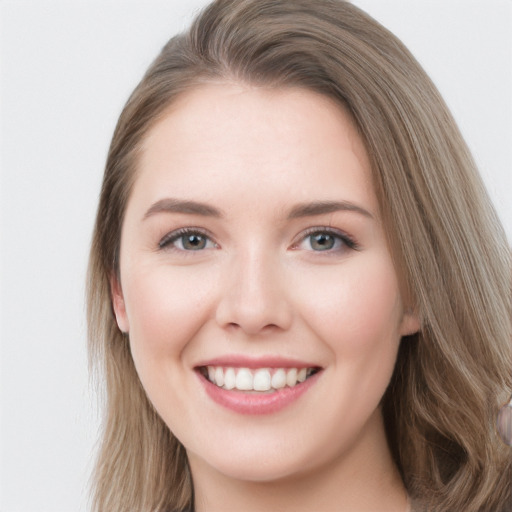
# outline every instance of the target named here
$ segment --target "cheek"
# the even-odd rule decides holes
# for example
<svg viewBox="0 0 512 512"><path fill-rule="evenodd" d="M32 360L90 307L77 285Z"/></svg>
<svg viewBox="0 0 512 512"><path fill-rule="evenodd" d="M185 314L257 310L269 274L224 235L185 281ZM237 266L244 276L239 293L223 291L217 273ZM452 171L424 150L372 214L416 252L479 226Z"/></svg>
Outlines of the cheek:
<svg viewBox="0 0 512 512"><path fill-rule="evenodd" d="M400 340L399 329L402 312L400 296L395 273L392 265L378 260L373 264L362 265L347 266L341 270L336 279L322 281L323 287L317 280L317 287L316 300L312 300L308 309L308 325L330 350L331 358L332 391L337 390L330 398L331 404L325 419L333 425L344 424L348 436L356 435L377 408L388 385L394 369Z"/></svg>
<svg viewBox="0 0 512 512"><path fill-rule="evenodd" d="M326 273L325 278L316 279L314 288L309 286L315 293L309 293L307 320L309 324L330 345L331 350L346 356L363 357L370 351L389 350L389 345L396 347L400 338L398 333L402 314L401 301L396 276L391 263L381 258L366 259L360 258L334 272Z"/></svg>
<svg viewBox="0 0 512 512"><path fill-rule="evenodd" d="M127 272L128 277L125 292L127 300L127 312L130 322L130 337L135 358L147 357L161 361L161 356L179 353L203 323L206 316L210 314L211 292L213 288L212 276L199 271L192 273L185 267L172 267L164 265L153 265L146 269L141 265L133 272Z"/></svg>

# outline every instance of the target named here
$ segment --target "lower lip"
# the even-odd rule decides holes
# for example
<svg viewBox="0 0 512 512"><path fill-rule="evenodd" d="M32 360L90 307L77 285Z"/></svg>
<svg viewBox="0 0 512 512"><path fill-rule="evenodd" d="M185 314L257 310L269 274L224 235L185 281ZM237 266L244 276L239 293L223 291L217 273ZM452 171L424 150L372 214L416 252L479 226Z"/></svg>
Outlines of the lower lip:
<svg viewBox="0 0 512 512"><path fill-rule="evenodd" d="M253 415L270 414L278 412L296 401L308 391L316 382L321 372L318 372L303 382L291 387L286 387L270 393L248 393L236 390L227 390L219 387L212 383L202 375L197 373L209 397L218 404L239 414L249 414Z"/></svg>

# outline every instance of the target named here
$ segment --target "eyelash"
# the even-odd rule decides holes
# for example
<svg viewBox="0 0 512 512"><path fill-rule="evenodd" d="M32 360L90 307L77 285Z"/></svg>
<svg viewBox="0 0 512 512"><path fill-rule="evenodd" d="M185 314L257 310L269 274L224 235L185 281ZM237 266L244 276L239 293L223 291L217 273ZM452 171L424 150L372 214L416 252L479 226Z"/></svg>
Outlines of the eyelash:
<svg viewBox="0 0 512 512"><path fill-rule="evenodd" d="M182 238L186 236L193 236L195 235L206 239L207 243L209 241L216 245L217 245L212 239L210 235L205 231L199 228L181 228L177 230L167 234L160 241L158 245L159 249L163 249L178 250L184 252L194 252L185 249L181 249L172 246L175 242Z"/></svg>
<svg viewBox="0 0 512 512"><path fill-rule="evenodd" d="M333 253L347 249L352 250L359 250L359 245L351 236L341 231L328 227L314 227L306 230L305 232L301 233L299 241L292 245L292 249L298 249L303 242L313 235L327 235L332 237L336 240L340 241L343 247L336 249L327 249L323 251L312 251L315 252L320 252Z"/></svg>
<svg viewBox="0 0 512 512"><path fill-rule="evenodd" d="M323 251L318 251L312 250L312 252L320 252L333 253L345 249L358 250L359 246L353 238L347 234L329 227L314 227L308 229L300 235L300 239L290 247L293 249L298 249L300 245L309 237L313 235L327 235L341 242L344 247L336 249L327 249ZM160 241L158 246L161 250L165 249L176 250L184 252L195 252L192 250L183 249L171 246L178 240L186 236L192 236L196 235L206 239L206 243L211 242L217 247L217 244L213 241L211 236L205 231L199 228L181 228L164 236ZM205 249L197 249L199 251Z"/></svg>

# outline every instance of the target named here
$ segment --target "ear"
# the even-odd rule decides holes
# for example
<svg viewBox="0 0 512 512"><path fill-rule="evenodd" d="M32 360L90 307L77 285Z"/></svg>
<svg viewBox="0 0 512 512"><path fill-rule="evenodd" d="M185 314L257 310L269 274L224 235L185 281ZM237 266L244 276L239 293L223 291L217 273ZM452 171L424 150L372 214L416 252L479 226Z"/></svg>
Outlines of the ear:
<svg viewBox="0 0 512 512"><path fill-rule="evenodd" d="M129 324L127 315L126 310L124 298L120 282L117 276L115 274L111 276L110 282L112 302L113 307L116 318L117 324L120 330L124 333L129 333Z"/></svg>
<svg viewBox="0 0 512 512"><path fill-rule="evenodd" d="M421 323L420 316L415 309L406 309L403 314L400 327L400 336L406 336L413 335L419 331L421 327Z"/></svg>

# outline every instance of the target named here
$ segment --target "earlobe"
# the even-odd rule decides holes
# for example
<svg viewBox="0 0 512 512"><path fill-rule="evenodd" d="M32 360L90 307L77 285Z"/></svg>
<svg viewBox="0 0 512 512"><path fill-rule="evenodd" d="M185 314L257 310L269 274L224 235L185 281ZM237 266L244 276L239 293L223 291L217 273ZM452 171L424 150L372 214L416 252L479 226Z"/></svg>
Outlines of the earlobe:
<svg viewBox="0 0 512 512"><path fill-rule="evenodd" d="M113 309L116 317L117 324L120 330L124 333L129 333L129 325L126 310L124 298L121 285L119 280L117 276L113 275L110 280L111 293Z"/></svg>
<svg viewBox="0 0 512 512"><path fill-rule="evenodd" d="M409 310L404 311L400 328L400 336L407 336L415 334L419 331L421 327L421 323L420 316L417 311L412 309L407 309Z"/></svg>

